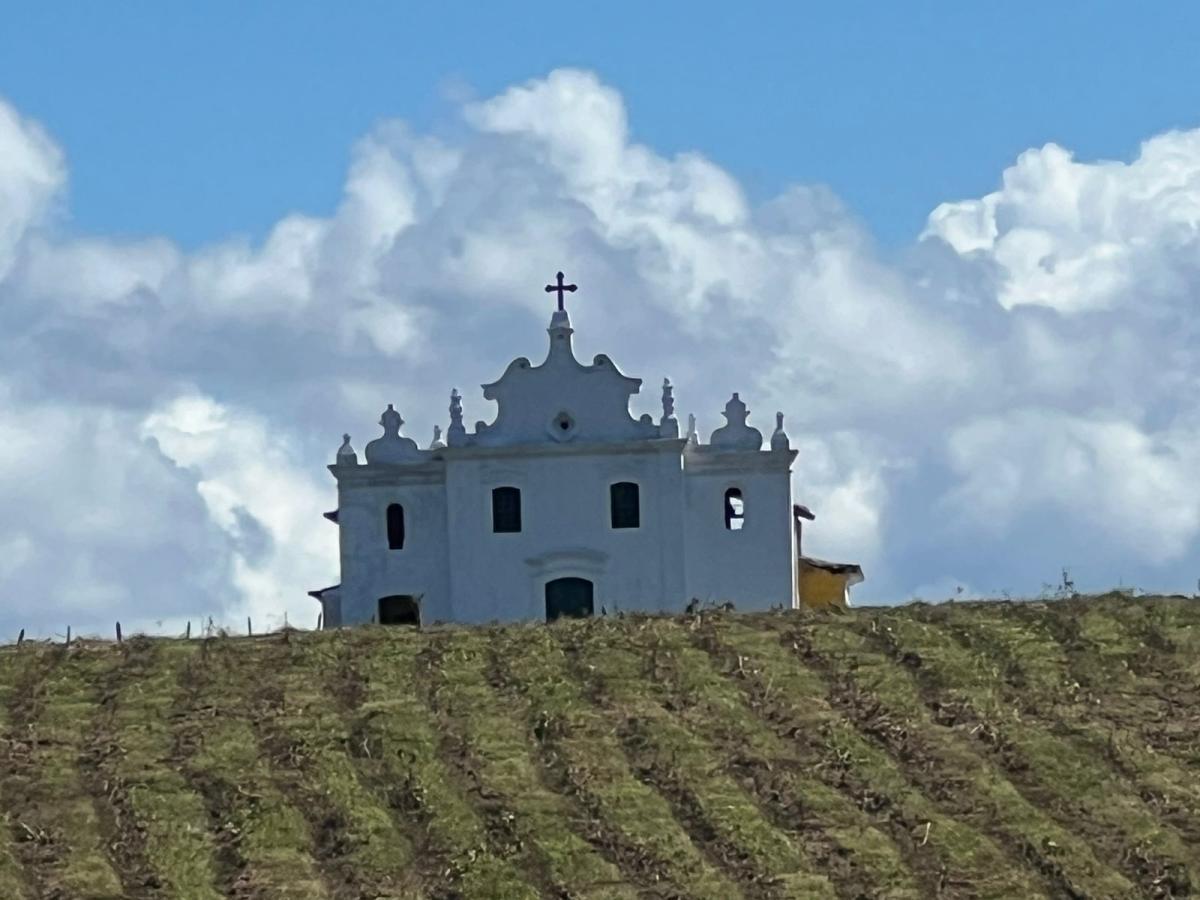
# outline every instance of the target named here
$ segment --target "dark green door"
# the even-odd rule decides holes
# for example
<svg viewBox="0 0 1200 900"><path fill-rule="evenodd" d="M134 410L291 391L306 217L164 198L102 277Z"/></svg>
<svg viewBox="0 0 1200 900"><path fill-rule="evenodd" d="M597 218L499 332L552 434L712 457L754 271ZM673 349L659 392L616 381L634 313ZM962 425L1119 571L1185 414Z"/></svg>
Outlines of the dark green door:
<svg viewBox="0 0 1200 900"><path fill-rule="evenodd" d="M577 618L593 616L593 583L585 579L574 577L565 577L548 582L545 587L547 621L552 621L562 616Z"/></svg>

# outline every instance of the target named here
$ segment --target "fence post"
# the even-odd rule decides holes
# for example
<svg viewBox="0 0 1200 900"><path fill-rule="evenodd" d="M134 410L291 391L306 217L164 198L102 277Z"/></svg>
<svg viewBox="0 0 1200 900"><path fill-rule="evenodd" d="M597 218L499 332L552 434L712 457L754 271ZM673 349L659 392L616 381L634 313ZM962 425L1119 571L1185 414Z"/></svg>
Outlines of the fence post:
<svg viewBox="0 0 1200 900"><path fill-rule="evenodd" d="M65 647L69 648L71 641L71 627L69 624L67 627L66 634Z"/></svg>
<svg viewBox="0 0 1200 900"><path fill-rule="evenodd" d="M116 639L118 643L122 643L122 631L120 621L116 621Z"/></svg>
<svg viewBox="0 0 1200 900"><path fill-rule="evenodd" d="M186 640L190 640L191 636L191 624L189 619L186 624L185 637Z"/></svg>
<svg viewBox="0 0 1200 900"><path fill-rule="evenodd" d="M316 629L319 631L322 630L323 615L323 611L318 613Z"/></svg>
<svg viewBox="0 0 1200 900"><path fill-rule="evenodd" d="M251 619L248 615L247 620L247 630L248 636L252 636L253 632L252 631Z"/></svg>
<svg viewBox="0 0 1200 900"><path fill-rule="evenodd" d="M17 646L20 647L23 643L25 635L25 630L26 629L22 628L19 633L17 640Z"/></svg>

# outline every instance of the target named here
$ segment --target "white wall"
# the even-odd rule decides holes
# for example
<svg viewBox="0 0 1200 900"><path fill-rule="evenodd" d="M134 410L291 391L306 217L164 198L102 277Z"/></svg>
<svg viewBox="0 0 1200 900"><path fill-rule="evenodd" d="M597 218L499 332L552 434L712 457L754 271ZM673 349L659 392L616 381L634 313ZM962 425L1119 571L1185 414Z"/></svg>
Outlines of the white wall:
<svg viewBox="0 0 1200 900"><path fill-rule="evenodd" d="M449 620L449 589L447 573L445 491L440 479L433 482L389 485L340 483L338 516L340 529L342 579L340 593L342 600L342 620L347 623L368 622L377 614L379 598L396 594L422 595L422 621ZM405 515L405 540L403 549L388 549L386 511L390 503L402 504Z"/></svg>
<svg viewBox="0 0 1200 900"><path fill-rule="evenodd" d="M452 616L456 621L473 622L524 618L541 620L545 618L544 585L550 579L573 576L593 581L595 611L682 609L686 602L683 575L683 537L680 523L683 507L681 440L663 440L623 446L617 454L598 447L573 446L552 452L491 453L447 459L446 479ZM507 484L522 491L522 532L511 534L492 533L491 489ZM611 529L608 486L619 480L639 483L640 528Z"/></svg>
<svg viewBox="0 0 1200 900"><path fill-rule="evenodd" d="M575 445L540 449L462 448L419 467L360 467L339 478L339 520L342 549L342 621L367 623L377 612L379 598L394 594L422 596L422 621L487 622L545 618L544 586L551 579L574 576L593 581L595 611L681 611L691 598L718 603L731 599L741 611L795 605L794 550L789 469L793 453L686 451L681 440L653 440L617 446ZM491 489L510 485L522 490L522 532L509 534L492 532ZM609 486L621 480L639 484L640 528L612 529ZM405 547L399 551L387 548L386 509L393 502L405 507ZM724 521L724 494L730 486L741 489L745 506L744 528L727 531Z"/></svg>
<svg viewBox="0 0 1200 900"><path fill-rule="evenodd" d="M689 454L686 473L686 512L684 526L687 541L686 582L688 597L715 602L733 601L739 610L766 610L779 603L788 608L795 606L794 545L791 506L790 471L791 452L775 461L776 453L748 453L721 454L721 460L699 460ZM745 516L741 530L726 530L724 515L724 492L734 486L742 491ZM764 460L774 464L764 469Z"/></svg>

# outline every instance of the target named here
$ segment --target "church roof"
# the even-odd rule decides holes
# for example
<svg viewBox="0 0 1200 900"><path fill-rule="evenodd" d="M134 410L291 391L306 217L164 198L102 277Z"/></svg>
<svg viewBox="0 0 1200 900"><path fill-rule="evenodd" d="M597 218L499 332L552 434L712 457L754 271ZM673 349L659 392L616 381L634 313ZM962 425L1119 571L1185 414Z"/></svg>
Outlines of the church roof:
<svg viewBox="0 0 1200 900"><path fill-rule="evenodd" d="M783 413L776 413L776 427L769 440L770 452L763 453L763 432L747 423L749 410L736 392L724 408L725 424L713 432L708 445L701 442L690 417L687 438L681 440L671 381L663 379L661 416L657 421L647 413L635 419L629 410L630 398L641 390L643 380L623 374L608 356L598 353L589 364L576 358L572 344L573 327L563 304L563 296L578 289L558 274L558 282L545 288L560 295L548 328L549 344L545 359L535 366L526 356L513 359L499 379L481 386L485 398L498 404L493 421L477 421L472 432L464 425L462 397L456 389L450 393L450 423L443 442L439 428L431 445L424 449L400 432L405 420L390 403L380 419L384 434L365 445L366 467L361 467L347 434L331 469L337 478L347 476L363 482L394 472L420 479L436 478L440 463L450 456L515 452L526 454L570 452L652 452L666 449L668 442L685 451L697 469L720 470L728 467L766 469L789 465L795 454L783 429Z"/></svg>
<svg viewBox="0 0 1200 900"><path fill-rule="evenodd" d="M591 364L581 363L574 355L571 338L573 331L566 310L554 312L549 328L549 349L545 361L535 366L525 357L516 358L497 381L482 386L485 398L496 401L498 409L493 423L476 423L473 444L481 446L577 441L591 443L658 438L661 432L648 415L637 421L629 412L629 398L640 391L642 380L624 375L608 357L602 354L595 356Z"/></svg>

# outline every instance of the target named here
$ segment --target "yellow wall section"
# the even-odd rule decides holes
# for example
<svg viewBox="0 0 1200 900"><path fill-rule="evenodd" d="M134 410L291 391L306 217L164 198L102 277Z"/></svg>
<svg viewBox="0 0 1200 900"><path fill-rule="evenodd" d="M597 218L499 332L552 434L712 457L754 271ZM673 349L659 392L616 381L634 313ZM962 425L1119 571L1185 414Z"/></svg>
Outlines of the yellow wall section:
<svg viewBox="0 0 1200 900"><path fill-rule="evenodd" d="M846 607L847 575L830 573L826 570L809 566L803 563L798 564L798 589L801 603L808 608L819 609L834 607Z"/></svg>

